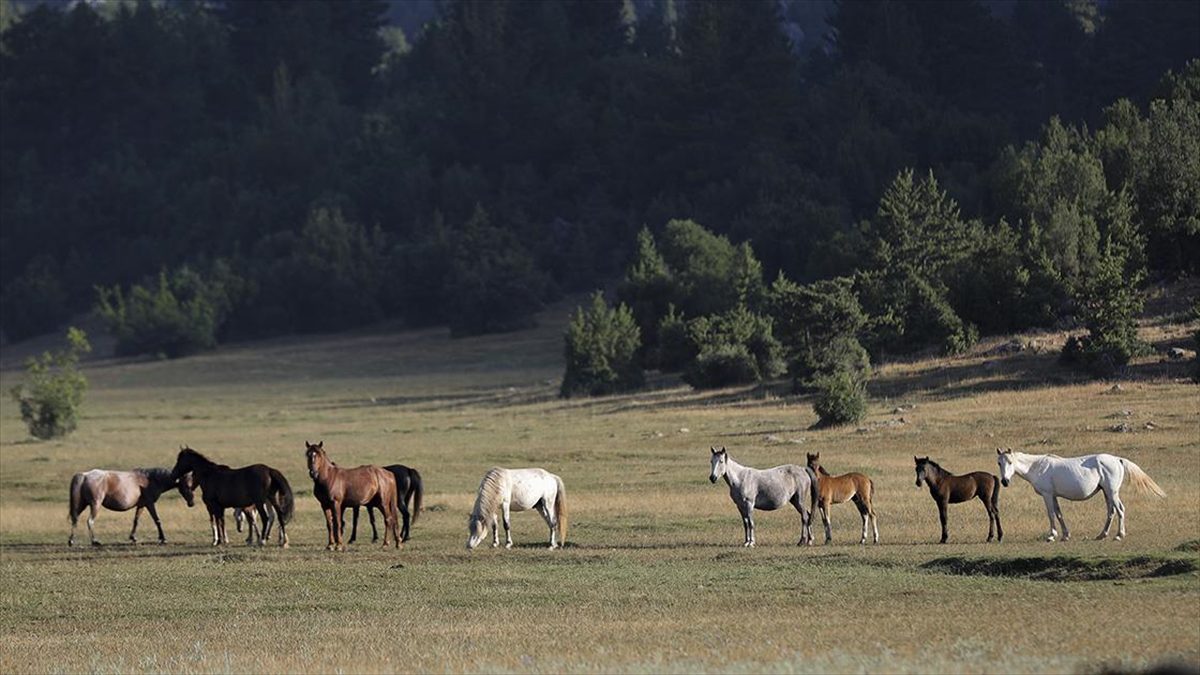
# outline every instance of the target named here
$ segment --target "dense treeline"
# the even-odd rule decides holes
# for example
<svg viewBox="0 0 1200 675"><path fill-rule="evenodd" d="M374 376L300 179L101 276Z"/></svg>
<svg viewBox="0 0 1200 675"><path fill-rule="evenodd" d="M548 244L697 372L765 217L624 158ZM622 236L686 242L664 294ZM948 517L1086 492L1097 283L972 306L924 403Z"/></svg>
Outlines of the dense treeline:
<svg viewBox="0 0 1200 675"><path fill-rule="evenodd" d="M449 325L457 335L520 328L556 292L593 288L621 276L644 228L666 243L671 221L701 223L714 236L751 244L728 264L752 258L763 280L782 272L797 285L843 276L863 310L862 346L875 355L935 345L956 350L983 333L1076 318L1088 271L1102 264L1163 275L1196 272L1200 260L1199 73L1186 63L1200 54L1200 8L1192 2L1016 2L1006 15L983 3L842 2L829 18L826 40L789 41L776 0L448 2L420 34L405 36L383 22L387 6L379 1L132 2L4 9L0 50L0 321L9 340L49 330L71 313L98 303L125 350L187 353L231 336L342 329L387 317ZM771 315L766 291L757 299L703 308L674 303L676 339L687 321L712 316L709 344L679 343L709 355L687 377L699 380L778 372L780 357L758 336ZM632 308L639 330L658 349L658 322Z"/></svg>

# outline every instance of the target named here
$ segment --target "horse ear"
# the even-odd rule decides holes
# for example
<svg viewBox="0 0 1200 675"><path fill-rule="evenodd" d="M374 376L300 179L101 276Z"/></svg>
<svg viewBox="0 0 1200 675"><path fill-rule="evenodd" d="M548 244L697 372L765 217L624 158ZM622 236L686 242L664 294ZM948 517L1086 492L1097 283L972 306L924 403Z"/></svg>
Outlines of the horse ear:
<svg viewBox="0 0 1200 675"><path fill-rule="evenodd" d="M720 449L721 454L727 454L727 450L725 446L722 446L721 451Z"/></svg>
<svg viewBox="0 0 1200 675"><path fill-rule="evenodd" d="M914 455L913 458L915 463L920 461L918 457Z"/></svg>
<svg viewBox="0 0 1200 675"><path fill-rule="evenodd" d="M719 453L715 447L715 446L710 446L710 450L712 455L715 455Z"/></svg>
<svg viewBox="0 0 1200 675"><path fill-rule="evenodd" d="M315 446L319 449L323 449L323 440L322 440L318 442L319 443Z"/></svg>
<svg viewBox="0 0 1200 675"><path fill-rule="evenodd" d="M996 452L998 456L999 455L1004 454L1004 450L1000 448L996 448Z"/></svg>

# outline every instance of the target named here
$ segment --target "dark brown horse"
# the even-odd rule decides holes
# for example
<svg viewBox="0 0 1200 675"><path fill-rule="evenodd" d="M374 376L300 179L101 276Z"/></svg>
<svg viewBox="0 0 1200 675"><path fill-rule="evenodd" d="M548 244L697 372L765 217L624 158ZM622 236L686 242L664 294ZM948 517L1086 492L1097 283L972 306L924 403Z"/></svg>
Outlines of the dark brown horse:
<svg viewBox="0 0 1200 675"><path fill-rule="evenodd" d="M831 475L819 464L820 454L808 453L807 458L807 465L817 476L818 503L825 529L825 543L829 544L832 538L829 511L830 505L853 501L862 519L862 532L860 544L866 544L869 523L873 525L873 542L877 544L879 540L876 516L873 507L873 483L870 478L861 473L849 473L836 476Z"/></svg>
<svg viewBox="0 0 1200 675"><path fill-rule="evenodd" d="M992 541L994 534L997 541L1002 541L1003 536L998 507L1000 481L998 477L986 472L974 472L960 476L952 474L927 457L921 458L914 456L917 488L923 481L928 485L931 496L938 506L942 531L940 543L946 543L948 537L947 526L947 504L966 502L977 497L984 505L989 518L989 530L987 541Z"/></svg>
<svg viewBox="0 0 1200 675"><path fill-rule="evenodd" d="M188 477L175 478L167 468L139 468L132 471L116 471L97 469L75 474L70 482L69 501L69 516L71 528L68 544L74 546L75 532L79 515L86 509L91 508L87 523L92 545L101 545L94 535L94 524L99 506L114 511L125 511L136 508L129 540L136 543L136 531L141 511L145 509L149 512L157 528L160 544L165 544L166 540L155 504L161 494L172 489L178 489L189 507L194 506L194 497Z"/></svg>
<svg viewBox="0 0 1200 675"><path fill-rule="evenodd" d="M398 505L402 522L401 527L401 541L408 541L410 537L410 523L414 524L422 508L423 486L421 475L417 470L401 464L395 464L382 467L393 475L396 483ZM354 506L353 511L352 532L347 543L355 543L360 507ZM367 511L373 535L372 543L378 540L373 507L368 506ZM344 532L345 519L343 514L341 525ZM409 505L410 499L412 503L411 512Z"/></svg>
<svg viewBox="0 0 1200 675"><path fill-rule="evenodd" d="M323 448L323 441L315 445L306 442L306 458L310 475L314 483L314 495L320 503L324 512L329 536L327 550L346 550L346 543L343 539L342 517L343 507L370 506L380 509L385 518L384 547L388 545L388 533L391 532L396 548L400 546L401 540L397 525L398 513L396 481L391 473L377 466L367 465L346 469L337 466L328 457Z"/></svg>
<svg viewBox="0 0 1200 675"><path fill-rule="evenodd" d="M179 453L171 476L181 476L192 473L192 482L202 490L202 498L209 513L214 546L229 543L225 528L224 512L226 508L241 509L254 506L263 525L258 543L265 544L270 523L266 506L270 505L278 524L280 545L288 548L286 525L295 511L292 489L280 471L263 464L256 464L235 469L212 461L193 449L184 446Z"/></svg>

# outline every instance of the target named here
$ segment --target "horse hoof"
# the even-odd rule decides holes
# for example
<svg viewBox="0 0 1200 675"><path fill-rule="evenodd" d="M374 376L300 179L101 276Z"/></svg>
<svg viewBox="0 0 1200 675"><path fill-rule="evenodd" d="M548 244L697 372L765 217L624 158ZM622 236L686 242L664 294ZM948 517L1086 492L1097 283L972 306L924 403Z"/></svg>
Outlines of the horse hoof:
<svg viewBox="0 0 1200 675"><path fill-rule="evenodd" d="M158 542L159 545L165 545L167 544L167 540L165 539L160 539Z"/></svg>
<svg viewBox="0 0 1200 675"><path fill-rule="evenodd" d="M1121 541L1124 537L1124 535L1120 535L1120 534L1115 537L1114 536L1114 541Z"/></svg>
<svg viewBox="0 0 1200 675"><path fill-rule="evenodd" d="M507 549L511 549L513 545L513 543L511 542L507 542L504 547Z"/></svg>
<svg viewBox="0 0 1200 675"><path fill-rule="evenodd" d="M1099 541L1107 538L1107 534L1105 533L1101 533L1095 537L1095 540Z"/></svg>
<svg viewBox="0 0 1200 675"><path fill-rule="evenodd" d="M286 542L283 543L279 545L282 549L286 549L290 548L290 544Z"/></svg>
<svg viewBox="0 0 1200 675"><path fill-rule="evenodd" d="M90 544L94 547L98 547L102 546L102 542L95 540L93 540Z"/></svg>
<svg viewBox="0 0 1200 675"><path fill-rule="evenodd" d="M1070 540L1071 539L1070 535L1064 535L1061 540L1062 542L1066 542Z"/></svg>

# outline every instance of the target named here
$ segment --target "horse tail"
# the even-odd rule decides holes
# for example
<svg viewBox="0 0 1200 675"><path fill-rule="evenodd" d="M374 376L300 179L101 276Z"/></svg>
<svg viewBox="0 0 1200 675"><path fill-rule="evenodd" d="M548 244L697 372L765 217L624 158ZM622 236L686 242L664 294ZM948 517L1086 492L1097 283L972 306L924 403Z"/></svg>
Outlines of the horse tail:
<svg viewBox="0 0 1200 675"><path fill-rule="evenodd" d="M814 512L819 499L819 486L817 474L809 467L805 465L804 469L808 474L810 481L810 513Z"/></svg>
<svg viewBox="0 0 1200 675"><path fill-rule="evenodd" d="M567 508L565 500L565 488L561 477L554 475L557 486L557 491L554 508L556 525L558 532L559 546L565 546L568 530L568 517Z"/></svg>
<svg viewBox="0 0 1200 675"><path fill-rule="evenodd" d="M83 473L76 473L71 480L69 492L69 520L73 525L77 520L78 515L81 511L82 494L85 477Z"/></svg>
<svg viewBox="0 0 1200 675"><path fill-rule="evenodd" d="M280 495L279 508L281 521L285 524L291 520L294 512L294 496L292 491L288 482L281 472L273 468L268 467L269 472L271 479L270 493L277 493Z"/></svg>
<svg viewBox="0 0 1200 675"><path fill-rule="evenodd" d="M992 481L993 489L991 499L993 510L998 511L1001 484L1000 480L996 475L988 474Z"/></svg>
<svg viewBox="0 0 1200 675"><path fill-rule="evenodd" d="M409 471L410 482L409 483L408 494L403 497L406 503L411 495L412 498L412 510L411 521L414 525L422 508L423 488L423 482L420 473L415 469L410 468Z"/></svg>
<svg viewBox="0 0 1200 675"><path fill-rule="evenodd" d="M1124 467L1132 485L1142 492L1150 492L1164 498L1167 496L1164 490L1147 474L1136 464L1131 460L1123 458L1119 458Z"/></svg>

